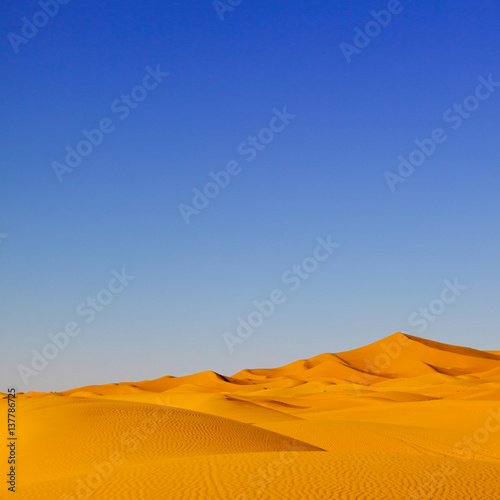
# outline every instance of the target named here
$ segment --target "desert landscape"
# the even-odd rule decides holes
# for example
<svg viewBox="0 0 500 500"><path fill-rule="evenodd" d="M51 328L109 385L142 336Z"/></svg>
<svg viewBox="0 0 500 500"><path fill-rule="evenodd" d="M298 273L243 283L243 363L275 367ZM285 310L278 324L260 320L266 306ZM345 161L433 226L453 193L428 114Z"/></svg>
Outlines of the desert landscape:
<svg viewBox="0 0 500 500"><path fill-rule="evenodd" d="M246 369L229 377L212 372L133 383L116 383L78 388L59 393L18 393L17 404L19 441L18 498L31 500L132 499L217 499L240 500L263 499L492 499L498 497L498 476L500 469L500 351L484 351L444 344L401 333L397 333L365 347L335 354L324 354L272 369Z"/></svg>
<svg viewBox="0 0 500 500"><path fill-rule="evenodd" d="M106 1L35 0L3 2L1 15L3 94L0 110L4 125L0 187L0 326L1 500L500 500L499 198L500 34L499 1L459 2L453 0L303 1L194 0L190 1Z"/></svg>

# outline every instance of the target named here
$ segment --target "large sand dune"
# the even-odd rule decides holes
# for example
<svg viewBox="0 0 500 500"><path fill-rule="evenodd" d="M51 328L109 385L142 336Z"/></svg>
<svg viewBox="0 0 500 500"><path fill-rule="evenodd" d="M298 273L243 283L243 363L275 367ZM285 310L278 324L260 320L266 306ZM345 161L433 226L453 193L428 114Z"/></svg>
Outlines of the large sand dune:
<svg viewBox="0 0 500 500"><path fill-rule="evenodd" d="M445 499L456 500L500 498L497 485L500 474L500 351L482 351L444 344L398 333L362 348L335 354L323 354L275 369L247 369L228 377L212 372L140 382L89 386L52 394L29 393L18 396L19 468L18 498L25 500L140 499L223 499L234 500L267 499ZM3 488L0 498L15 498Z"/></svg>

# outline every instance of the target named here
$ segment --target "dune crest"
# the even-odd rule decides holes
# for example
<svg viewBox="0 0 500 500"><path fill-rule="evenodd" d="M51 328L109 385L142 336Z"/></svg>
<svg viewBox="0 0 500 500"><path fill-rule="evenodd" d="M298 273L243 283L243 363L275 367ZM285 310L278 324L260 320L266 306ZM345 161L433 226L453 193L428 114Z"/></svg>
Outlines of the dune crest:
<svg viewBox="0 0 500 500"><path fill-rule="evenodd" d="M144 498L162 500L196 498L228 500L330 498L373 500L411 498L470 499L495 498L500 464L500 351L484 351L441 343L398 332L364 347L337 353L325 353L275 368L244 369L230 377L210 371L180 377L166 376L154 380L86 386L57 393L20 393L17 404L23 434L22 477L18 494L21 500L78 500L82 497L109 500ZM435 480L429 479L429 470L441 471Z"/></svg>

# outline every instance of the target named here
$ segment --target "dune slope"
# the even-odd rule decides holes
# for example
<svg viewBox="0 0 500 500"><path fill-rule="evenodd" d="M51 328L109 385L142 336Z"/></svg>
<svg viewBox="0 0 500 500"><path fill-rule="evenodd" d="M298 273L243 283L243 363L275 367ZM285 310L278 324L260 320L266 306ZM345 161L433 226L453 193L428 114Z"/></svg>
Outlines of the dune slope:
<svg viewBox="0 0 500 500"><path fill-rule="evenodd" d="M500 351L483 351L441 343L398 333L364 347L335 354L327 353L276 368L243 370L230 377L211 372L132 383L126 382L84 387L53 394L30 393L18 396L18 411L22 441L19 459L20 476L17 497L30 500L135 499L351 499L496 499L500 457ZM1 399L0 412L6 409L6 399Z"/></svg>

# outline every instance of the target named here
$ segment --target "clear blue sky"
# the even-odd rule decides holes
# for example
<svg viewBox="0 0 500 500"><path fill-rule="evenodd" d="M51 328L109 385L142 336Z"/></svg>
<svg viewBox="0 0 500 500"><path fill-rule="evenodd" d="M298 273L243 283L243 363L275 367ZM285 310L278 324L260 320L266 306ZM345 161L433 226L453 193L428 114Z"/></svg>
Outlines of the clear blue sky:
<svg viewBox="0 0 500 500"><path fill-rule="evenodd" d="M388 8L386 1L345 2L245 0L220 19L211 0L68 2L35 33L23 20L45 22L35 1L5 2L0 22L1 117L0 236L0 252L1 382L25 390L59 390L88 384L148 379L211 369L228 375L247 367L275 366L323 352L336 352L361 346L398 331L482 349L500 349L498 291L500 150L499 137L500 88L480 89L481 100L471 98L480 84L478 77L500 82L498 8L495 1L466 2L401 0L399 11L371 42L346 58L340 44L354 44L355 27L364 30L374 11ZM75 322L82 332L24 387L18 372L19 363L30 367L34 349L40 351L69 322ZM230 353L222 334L235 334L239 316L245 317L277 288L287 297L264 323ZM416 141L428 138L437 127L447 135L429 158L391 192L385 174L398 173L399 155L409 158ZM233 160L241 172L186 224L178 205L191 205L194 193ZM314 253L318 238L330 237L341 246L294 290L281 277ZM65 163L66 145L76 149L84 131L94 129L103 122L108 132L75 169L58 180L52 163ZM80 304L107 287L114 269L136 277L92 318L76 312ZM418 310L440 297L446 279L468 286L442 311L426 324ZM247 139L260 133L265 144L250 163ZM263 131L283 108L295 118L271 124L280 132ZM148 67L170 75L145 79ZM138 103L125 96L144 81L149 90L134 89ZM465 102L472 112L452 110Z"/></svg>

